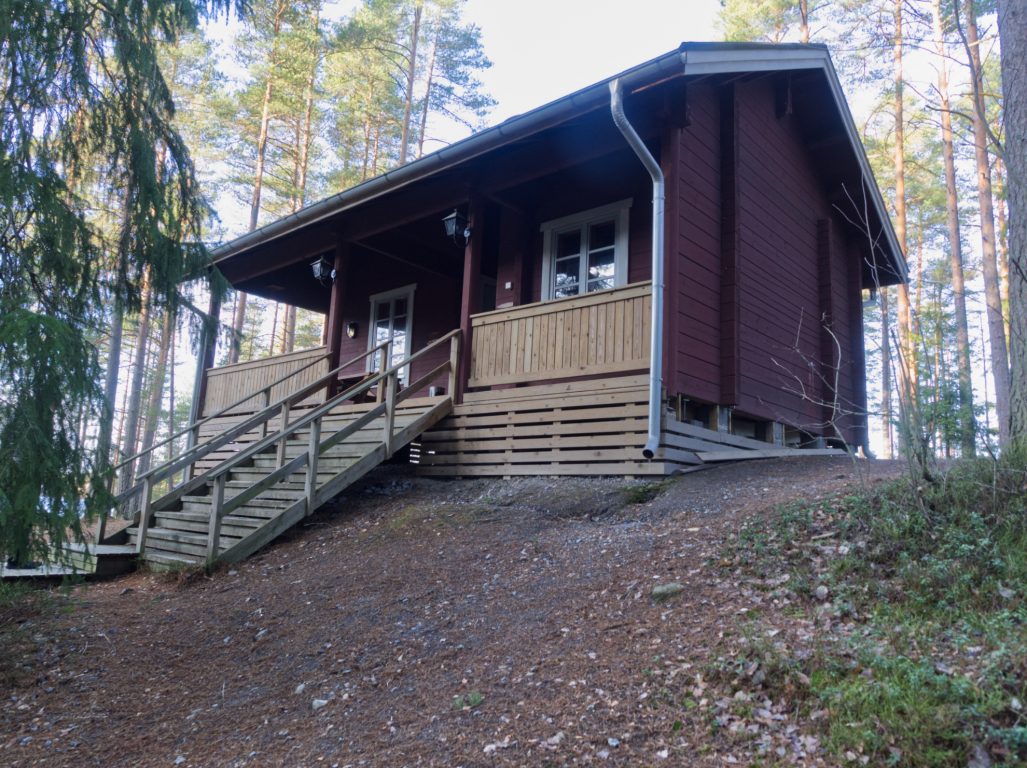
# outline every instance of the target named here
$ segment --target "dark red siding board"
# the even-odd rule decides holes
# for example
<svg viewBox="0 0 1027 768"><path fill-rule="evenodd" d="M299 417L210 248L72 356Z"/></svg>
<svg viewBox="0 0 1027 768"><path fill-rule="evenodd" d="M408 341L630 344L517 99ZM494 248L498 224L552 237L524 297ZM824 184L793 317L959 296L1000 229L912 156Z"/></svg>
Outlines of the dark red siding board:
<svg viewBox="0 0 1027 768"><path fill-rule="evenodd" d="M741 333L740 353L741 387L738 410L754 417L785 422L817 434L831 433L823 427L829 413L824 404L834 398L822 379L831 377L835 361L834 342L822 326L821 317L827 311L831 329L844 350L838 390L839 399L856 398L850 349L862 329L853 326L852 292L847 286L852 279L851 251L839 240L838 227L818 223L830 220L832 212L807 151L789 115L776 116L772 86L765 81L737 84L737 120L739 227L739 266ZM846 438L853 434L845 422Z"/></svg>
<svg viewBox="0 0 1027 768"><path fill-rule="evenodd" d="M716 91L707 85L691 86L688 93L690 121L678 131L678 160L669 178L667 195L676 199L678 238L670 249L671 267L677 275L677 332L678 354L671 357L673 368L667 375L668 392L715 403L720 397L720 227L721 215L719 158L720 148L720 108Z"/></svg>
<svg viewBox="0 0 1027 768"><path fill-rule="evenodd" d="M388 268L389 260L377 255L370 259L356 247L350 256L343 301L343 325L355 321L360 329L356 340L342 335L340 351L340 363L356 357L367 350L368 342L371 295L403 287L412 283L416 284L412 325L413 339L411 349L416 351L459 326L459 313L461 286L459 281L397 262L393 268ZM448 347L442 346L414 363L410 381L414 380L447 360L449 355ZM361 363L352 367L347 373L355 374L366 370L366 365ZM441 379L436 384L445 384Z"/></svg>

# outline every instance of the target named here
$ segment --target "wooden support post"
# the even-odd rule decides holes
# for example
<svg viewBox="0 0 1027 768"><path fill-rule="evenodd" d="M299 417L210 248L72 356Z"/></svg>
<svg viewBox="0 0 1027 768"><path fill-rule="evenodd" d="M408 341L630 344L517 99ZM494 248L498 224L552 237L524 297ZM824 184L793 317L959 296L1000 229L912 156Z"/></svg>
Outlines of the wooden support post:
<svg viewBox="0 0 1027 768"><path fill-rule="evenodd" d="M784 424L775 421L770 424L770 432L771 442L776 446L783 447L784 443L785 431Z"/></svg>
<svg viewBox="0 0 1027 768"><path fill-rule="evenodd" d="M326 325L326 342L330 356L328 370L334 370L340 363L340 353L345 323L344 313L345 305L345 293L348 286L347 273L349 262L350 244L340 236L337 241L334 259L334 267L336 275L332 285L329 309ZM326 399L330 399L336 393L337 381L329 382Z"/></svg>
<svg viewBox="0 0 1027 768"><path fill-rule="evenodd" d="M378 368L378 372L381 377L377 385L375 402L382 403L385 394L384 390L386 386L386 379L383 374L389 367L391 347L391 341L386 341L380 352L381 358Z"/></svg>
<svg viewBox="0 0 1027 768"><path fill-rule="evenodd" d="M446 394L451 398L455 398L460 364L461 338L462 334L456 334L451 338L450 347L449 369Z"/></svg>
<svg viewBox="0 0 1027 768"><path fill-rule="evenodd" d="M307 503L307 516L311 515L315 510L315 506L317 487L317 476L320 450L321 418L317 418L310 425L311 430L308 443L308 452L307 471L305 487L305 492Z"/></svg>
<svg viewBox="0 0 1027 768"><path fill-rule="evenodd" d="M270 405L271 389L268 387L263 390L263 399L262 410L268 408ZM261 438L267 437L267 429L268 421L266 418L261 424Z"/></svg>
<svg viewBox="0 0 1027 768"><path fill-rule="evenodd" d="M205 398L207 382L207 370L213 366L215 356L221 305L220 300L212 294L209 301L207 317L202 317L204 325L201 340L200 352L198 357L193 390L193 397L189 418L190 423L195 423L203 416L203 402ZM198 429L193 429L187 435L187 450L191 448L198 442L199 436ZM189 471L190 479L192 475L191 466Z"/></svg>
<svg viewBox="0 0 1027 768"><path fill-rule="evenodd" d="M477 195L472 195L469 200L468 224L471 234L465 245L462 288L460 328L466 352L462 357L454 394L455 402L462 402L463 394L470 372L470 352L472 345L471 315L481 310L481 284L480 277L485 224L482 201Z"/></svg>
<svg viewBox="0 0 1027 768"><path fill-rule="evenodd" d="M287 398L282 405L280 430L282 437L278 442L276 460L277 458L276 468L280 468L284 465L286 457L286 449L288 437L285 431L289 423L290 402Z"/></svg>
<svg viewBox="0 0 1027 768"><path fill-rule="evenodd" d="M227 473L222 473L215 479L212 496L207 545L207 560L212 561L216 559L219 553L219 543Z"/></svg>
<svg viewBox="0 0 1027 768"><path fill-rule="evenodd" d="M145 541L149 525L149 520L151 513L151 500L154 480L152 474L146 477L144 481L142 502L140 511L138 529L137 554L143 554L145 551ZM97 545L100 541L98 538Z"/></svg>
<svg viewBox="0 0 1027 768"><path fill-rule="evenodd" d="M387 379L386 404L384 418L383 441L385 448L385 458L391 458L393 451L393 433L395 417L395 407L398 384L398 373L391 373Z"/></svg>

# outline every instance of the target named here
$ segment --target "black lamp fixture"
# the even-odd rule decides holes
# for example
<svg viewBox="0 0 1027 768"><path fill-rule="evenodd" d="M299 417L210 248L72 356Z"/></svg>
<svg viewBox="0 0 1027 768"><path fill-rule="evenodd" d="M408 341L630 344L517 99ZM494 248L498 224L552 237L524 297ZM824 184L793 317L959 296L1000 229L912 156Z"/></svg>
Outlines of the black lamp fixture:
<svg viewBox="0 0 1027 768"><path fill-rule="evenodd" d="M346 325L345 329L346 335L349 339L354 339L358 336L359 327L358 323L354 321L349 321Z"/></svg>
<svg viewBox="0 0 1027 768"><path fill-rule="evenodd" d="M313 277L325 285L334 282L336 275L336 271L333 265L323 257L318 257L315 261L310 264Z"/></svg>
<svg viewBox="0 0 1027 768"><path fill-rule="evenodd" d="M451 238L455 244L459 244L457 240L458 235L463 235L464 245L466 245L471 235L471 231L466 217L460 213L458 209L454 209L453 212L442 219L446 235Z"/></svg>

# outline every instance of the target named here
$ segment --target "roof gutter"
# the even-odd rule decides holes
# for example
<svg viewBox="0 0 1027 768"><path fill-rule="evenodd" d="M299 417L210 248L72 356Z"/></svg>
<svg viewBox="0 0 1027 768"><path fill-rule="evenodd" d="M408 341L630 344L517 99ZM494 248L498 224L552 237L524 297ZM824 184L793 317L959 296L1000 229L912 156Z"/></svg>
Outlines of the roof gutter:
<svg viewBox="0 0 1027 768"><path fill-rule="evenodd" d="M652 178L653 192L652 236L652 284L648 422L648 437L642 452L646 459L652 459L658 451L662 433L662 379L663 343L665 181L661 168L625 115L620 78L609 82L611 114L615 123Z"/></svg>

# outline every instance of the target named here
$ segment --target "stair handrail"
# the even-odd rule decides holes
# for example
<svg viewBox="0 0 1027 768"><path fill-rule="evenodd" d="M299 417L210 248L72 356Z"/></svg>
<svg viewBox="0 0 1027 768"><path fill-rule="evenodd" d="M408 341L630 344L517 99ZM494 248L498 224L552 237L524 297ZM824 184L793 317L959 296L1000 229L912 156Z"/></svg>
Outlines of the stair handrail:
<svg viewBox="0 0 1027 768"><path fill-rule="evenodd" d="M315 365L322 363L327 358L331 356L326 347L322 346L326 351L314 358L306 364L286 374L273 382L255 390L214 413L196 420L173 434L152 445L148 448L124 459L111 469L114 476L126 465L186 434L197 429L204 424L211 420L222 416L232 409L253 398L263 394L268 401L271 389L282 384L289 379ZM135 478L136 484L145 475L141 474ZM127 489L119 493L118 499L128 491L133 489ZM191 450L195 445L186 450Z"/></svg>
<svg viewBox="0 0 1027 768"><path fill-rule="evenodd" d="M294 391L206 441L192 446L179 456L140 475L135 484L115 498L116 504L120 505L142 492L143 496L142 507L148 510L154 485L162 480L195 463L208 454L251 430L264 424L277 414L281 412L286 420L293 405L332 381L338 374L388 346L388 341L384 341L338 366L302 388ZM169 495L180 489L192 488L203 484L204 475L188 478L170 491ZM106 523L107 513L101 515L101 527ZM252 395L237 402L245 402ZM269 392L272 385L267 386Z"/></svg>
<svg viewBox="0 0 1027 768"><path fill-rule="evenodd" d="M318 406L274 434L267 437L230 458L207 473L208 480L215 479L218 475L226 473L254 455L273 445L282 443L293 433L304 428L313 421L320 418L341 402L360 395L379 382L397 373L433 349L451 340L460 334L460 329L455 329L395 364L369 376L346 391ZM423 376L418 381L405 388L403 399L415 390L414 385L419 385L427 377ZM381 402L373 411L385 405ZM448 362L439 367L449 367Z"/></svg>
<svg viewBox="0 0 1027 768"><path fill-rule="evenodd" d="M217 559L221 520L236 508L303 468L307 468L305 496L308 515L317 507L317 466L321 453L362 428L384 413L387 418L383 438L386 459L392 454L392 434L396 405L442 373L448 372L447 398L452 399L458 370L461 330L455 329L392 366L386 367L387 353L383 353L383 364L378 373L369 376L343 393L332 398L271 436L259 441L205 474L207 482L213 482L208 538L208 560ZM379 403L343 428L324 440L320 439L322 419L339 403L362 393L378 382L385 382L384 402L379 387ZM227 476L232 469L278 443L277 468L230 499L225 500L225 487ZM403 392L397 392L398 372L445 342L450 343L450 355L447 360L408 385ZM285 462L285 447L289 436L310 425L311 429L307 450L289 461ZM139 538L140 551L144 551L146 530L142 521L149 517L147 513L141 519Z"/></svg>

